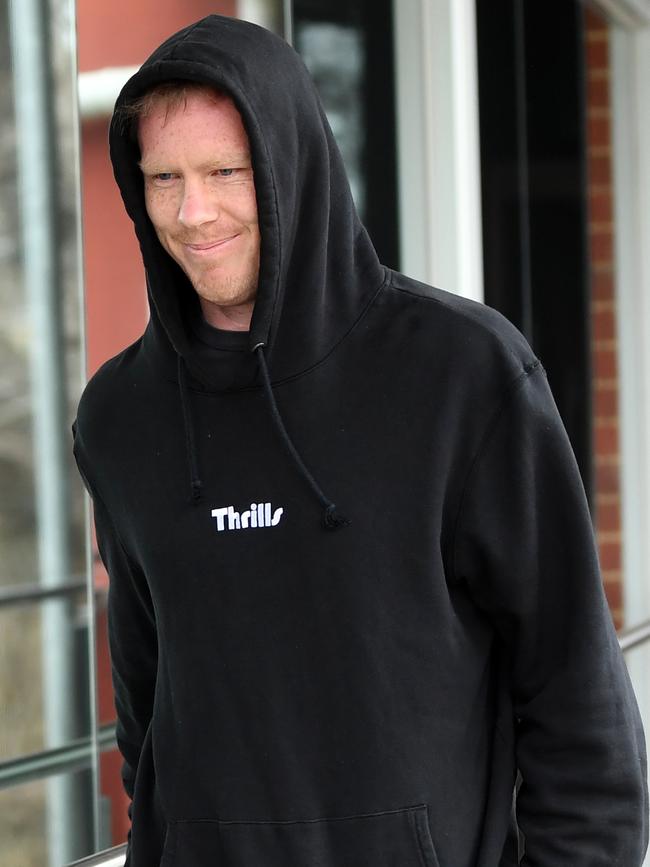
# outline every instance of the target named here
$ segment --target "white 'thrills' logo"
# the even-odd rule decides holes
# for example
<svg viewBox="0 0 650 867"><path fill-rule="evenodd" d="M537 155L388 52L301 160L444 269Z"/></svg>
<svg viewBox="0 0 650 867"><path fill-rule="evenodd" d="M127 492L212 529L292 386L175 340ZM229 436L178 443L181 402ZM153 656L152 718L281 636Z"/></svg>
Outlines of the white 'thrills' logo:
<svg viewBox="0 0 650 867"><path fill-rule="evenodd" d="M221 532L227 530L233 530L270 527L278 525L284 512L282 507L272 510L271 503L252 503L249 510L240 513L232 506L216 508L211 511L212 517L216 519L216 531Z"/></svg>

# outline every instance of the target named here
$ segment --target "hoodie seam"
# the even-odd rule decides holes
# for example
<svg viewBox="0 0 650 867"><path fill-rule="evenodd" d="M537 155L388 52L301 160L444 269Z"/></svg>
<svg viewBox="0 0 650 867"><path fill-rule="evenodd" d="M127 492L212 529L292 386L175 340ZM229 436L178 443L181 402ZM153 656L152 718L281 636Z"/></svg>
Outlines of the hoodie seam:
<svg viewBox="0 0 650 867"><path fill-rule="evenodd" d="M309 374L328 361L330 357L351 334L367 314L380 294L386 287L390 279L388 269L385 269L384 278L365 306L347 330L317 362L298 372L278 380L271 380L274 388L287 384ZM248 386L230 391L226 390L197 390L188 385L188 391L195 395L206 397L212 397L216 395L233 395L259 392L264 386L260 385ZM171 383L177 383L174 378L167 376L166 380Z"/></svg>
<svg viewBox="0 0 650 867"><path fill-rule="evenodd" d="M397 292L401 293L420 301L427 303L432 303L443 309L449 314L478 329L488 333L499 341L500 345L504 347L512 357L516 359L520 365L522 362L521 356L514 352L503 336L497 329L493 328L487 323L456 309L437 298L417 293L410 290L404 287L398 286L392 280L390 288ZM488 309L488 305L481 305L480 302L474 302Z"/></svg>
<svg viewBox="0 0 650 867"><path fill-rule="evenodd" d="M350 325L349 327L333 345L321 359L301 371L284 378L276 381L272 381L274 386L285 384L311 372L326 362L329 358L349 336L367 314L381 292L388 283L388 275L386 272L383 279L364 307Z"/></svg>
<svg viewBox="0 0 650 867"><path fill-rule="evenodd" d="M88 493L92 502L97 502L105 514L111 530L125 558L128 562L131 569L141 571L141 569L134 558L129 552L116 525L113 517L106 504L104 497L100 494L96 485L91 482L80 455L80 449L73 446L73 452L79 471Z"/></svg>
<svg viewBox="0 0 650 867"><path fill-rule="evenodd" d="M80 454L82 449L81 444L78 448L73 443L73 452L78 469L92 503L97 503L105 515L108 526L128 565L131 572L144 574L142 568L138 563L136 559L129 551L116 524L115 520L105 501L104 497L100 494L96 484L91 482ZM157 620L152 596L149 589L150 610L154 625ZM145 609L149 609L146 599L141 598L140 587L136 590L141 603ZM78 421L76 427L77 435L79 430Z"/></svg>
<svg viewBox="0 0 650 867"><path fill-rule="evenodd" d="M246 819L236 820L204 817L198 818L182 818L171 820L170 824L188 824L211 823L223 825L288 825L311 824L326 822L330 823L360 819L378 818L391 815L398 815L408 813L414 813L427 807L426 803L383 811L340 816L327 816L319 817L281 820L267 819Z"/></svg>
<svg viewBox="0 0 650 867"><path fill-rule="evenodd" d="M188 30L185 34L179 41L174 44L167 59L172 60L178 59L176 53L178 49L182 47L187 40L199 26L203 21L196 21ZM165 58L160 59L164 62Z"/></svg>
<svg viewBox="0 0 650 867"><path fill-rule="evenodd" d="M463 517L464 508L468 499L474 477L492 440L493 435L507 407L536 371L545 371L539 359L526 364L521 372L506 388L501 399L490 415L474 455L471 459L462 487L451 539L451 580L457 582L459 579L457 567L458 538Z"/></svg>

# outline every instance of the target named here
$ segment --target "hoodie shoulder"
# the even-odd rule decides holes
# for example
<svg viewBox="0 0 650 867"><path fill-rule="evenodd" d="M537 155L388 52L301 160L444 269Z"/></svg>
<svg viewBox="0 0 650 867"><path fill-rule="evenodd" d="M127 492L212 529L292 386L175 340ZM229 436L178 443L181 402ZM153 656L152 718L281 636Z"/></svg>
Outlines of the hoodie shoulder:
<svg viewBox="0 0 650 867"><path fill-rule="evenodd" d="M127 409L125 405L129 390L133 389L137 374L135 364L141 351L142 337L102 364L89 380L84 389L79 402L75 427L76 432L83 431L84 438L112 423L123 415Z"/></svg>
<svg viewBox="0 0 650 867"><path fill-rule="evenodd" d="M430 345L439 360L441 352L452 355L455 359L457 372L464 368L484 381L484 377L496 374L498 380L505 386L541 365L523 334L504 316L496 310L484 304L423 283L394 271L389 287L402 302L417 308L418 318L422 320L430 339Z"/></svg>

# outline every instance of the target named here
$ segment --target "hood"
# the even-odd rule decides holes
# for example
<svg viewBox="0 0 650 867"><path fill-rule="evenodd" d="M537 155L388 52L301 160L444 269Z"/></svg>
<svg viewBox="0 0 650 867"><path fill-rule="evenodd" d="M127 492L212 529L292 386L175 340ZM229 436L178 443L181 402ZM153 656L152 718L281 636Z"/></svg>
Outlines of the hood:
<svg viewBox="0 0 650 867"><path fill-rule="evenodd" d="M347 333L380 287L385 273L354 207L342 160L312 80L299 56L286 42L263 28L232 18L210 15L165 40L122 89L115 108L134 99L158 83L178 78L210 84L229 94L239 110L250 140L261 237L259 285L250 332L250 348L262 343L273 381L303 372L324 358ZM196 295L187 277L161 246L146 212L138 146L114 115L110 131L110 150L116 179L128 213L134 223L146 271L153 332L159 342L167 342L184 361L191 375L209 389L212 376L194 352L186 315L189 306L196 303Z"/></svg>

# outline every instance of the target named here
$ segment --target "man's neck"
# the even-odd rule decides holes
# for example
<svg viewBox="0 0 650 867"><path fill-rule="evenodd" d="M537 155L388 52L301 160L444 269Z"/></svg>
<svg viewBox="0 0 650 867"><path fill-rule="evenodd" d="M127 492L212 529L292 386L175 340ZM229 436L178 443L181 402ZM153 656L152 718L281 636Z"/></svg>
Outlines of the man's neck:
<svg viewBox="0 0 650 867"><path fill-rule="evenodd" d="M236 305L224 307L200 299L203 317L208 324L217 329L231 331L249 331L254 306L253 302L240 305Z"/></svg>

